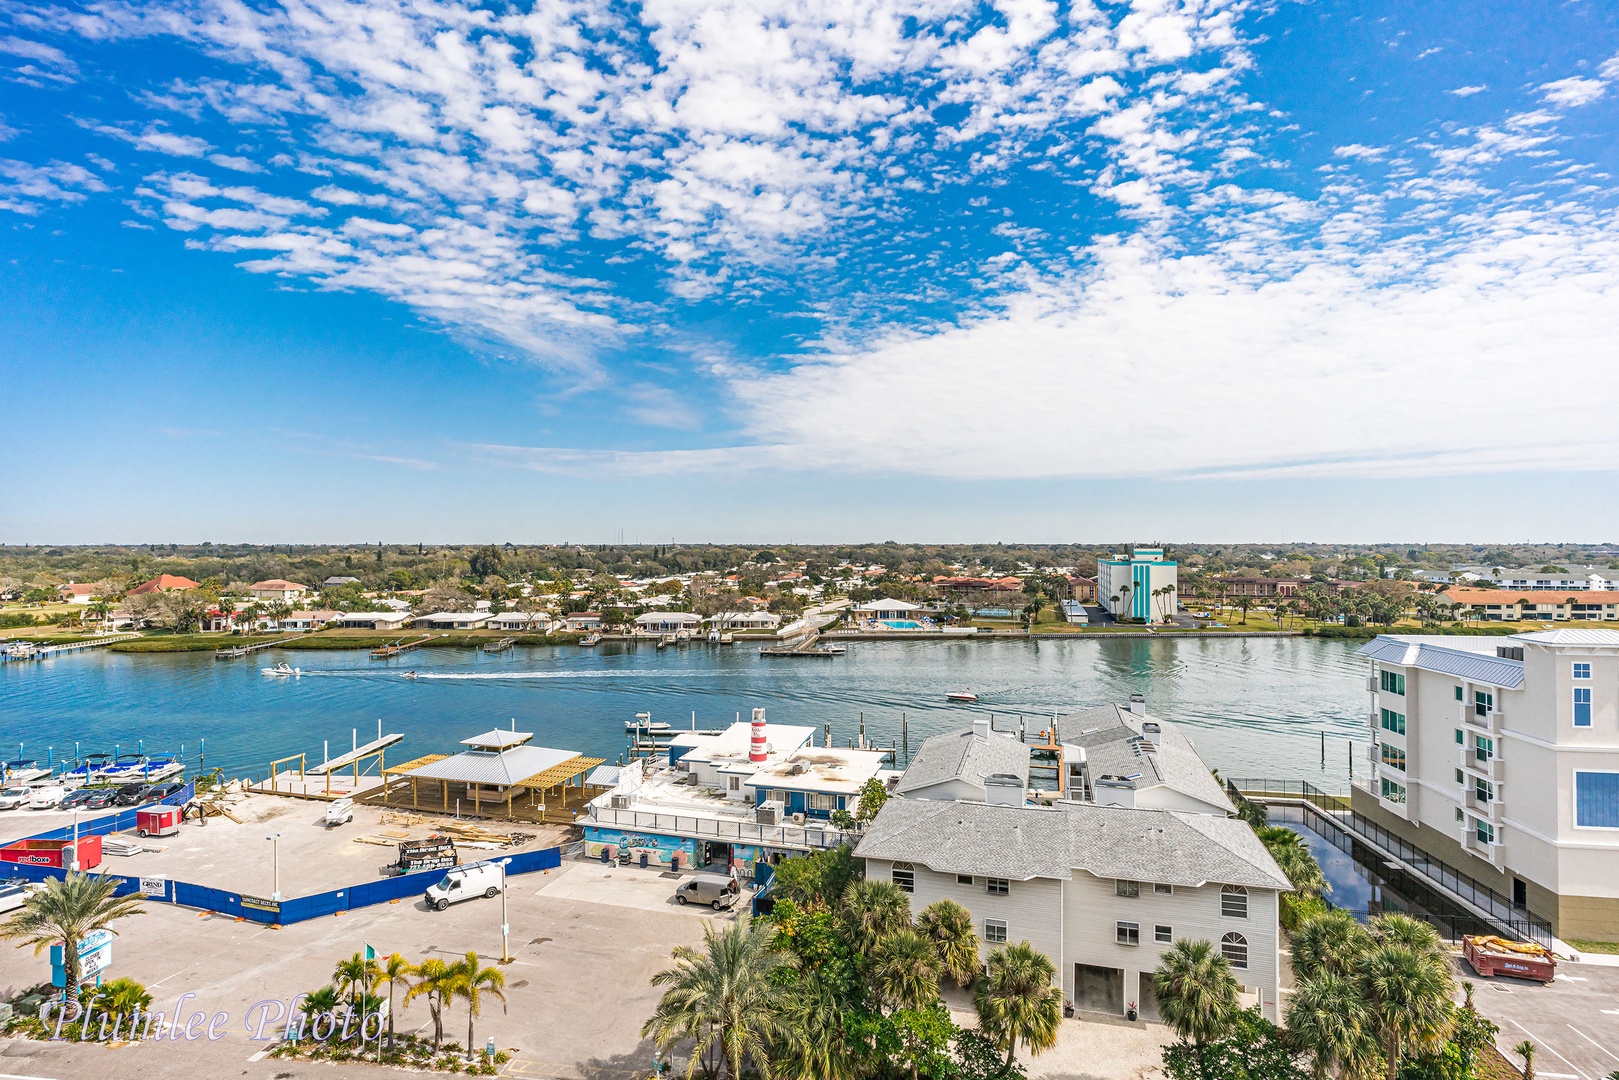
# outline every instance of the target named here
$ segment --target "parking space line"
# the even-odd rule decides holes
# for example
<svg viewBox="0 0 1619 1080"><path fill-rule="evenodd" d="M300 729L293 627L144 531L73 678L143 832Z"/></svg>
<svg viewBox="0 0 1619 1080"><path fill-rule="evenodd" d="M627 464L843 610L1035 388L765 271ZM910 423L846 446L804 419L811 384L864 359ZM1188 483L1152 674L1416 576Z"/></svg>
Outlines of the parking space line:
<svg viewBox="0 0 1619 1080"><path fill-rule="evenodd" d="M1617 1056L1588 1035L1576 1028L1571 1024L1567 1024L1569 1028L1596 1047L1603 1053L1615 1061L1619 1061L1619 1056Z"/></svg>
<svg viewBox="0 0 1619 1080"><path fill-rule="evenodd" d="M1576 1065L1561 1054L1553 1047L1533 1035L1529 1030L1516 1020L1510 1021L1521 1030L1525 1035L1538 1042L1542 1048L1551 1053L1575 1071L1577 1075L1585 1080L1592 1079Z"/></svg>

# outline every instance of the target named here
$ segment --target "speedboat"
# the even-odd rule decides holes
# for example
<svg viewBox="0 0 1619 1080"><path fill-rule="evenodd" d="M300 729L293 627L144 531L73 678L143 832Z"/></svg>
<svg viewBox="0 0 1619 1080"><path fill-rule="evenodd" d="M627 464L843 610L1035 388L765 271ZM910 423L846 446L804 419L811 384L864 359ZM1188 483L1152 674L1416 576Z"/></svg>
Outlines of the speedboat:
<svg viewBox="0 0 1619 1080"><path fill-rule="evenodd" d="M273 667L261 669L261 674L265 676L301 676L301 669L292 667L284 661Z"/></svg>
<svg viewBox="0 0 1619 1080"><path fill-rule="evenodd" d="M417 672L413 669L402 673L403 677L407 679L414 680L417 678Z"/></svg>
<svg viewBox="0 0 1619 1080"><path fill-rule="evenodd" d="M979 697L968 688L960 691L950 692L946 694L947 701L968 703L978 701Z"/></svg>
<svg viewBox="0 0 1619 1080"><path fill-rule="evenodd" d="M50 768L41 767L32 759L17 759L0 764L0 772L3 772L5 783L9 785L20 785L49 776L51 772Z"/></svg>
<svg viewBox="0 0 1619 1080"><path fill-rule="evenodd" d="M110 769L114 768L111 754L95 753L84 755L79 765L72 769L63 770L58 781L63 784L76 786L94 782L103 778Z"/></svg>
<svg viewBox="0 0 1619 1080"><path fill-rule="evenodd" d="M119 756L116 762L101 771L99 779L111 783L120 784L146 778L147 757L139 754L125 754Z"/></svg>
<svg viewBox="0 0 1619 1080"><path fill-rule="evenodd" d="M670 725L666 722L659 721L655 722L651 720L649 713L638 713L635 720L625 721L625 729L629 732L658 732L670 730Z"/></svg>
<svg viewBox="0 0 1619 1080"><path fill-rule="evenodd" d="M118 778L126 783L139 779L149 783L158 783L185 772L183 763L171 757L150 758L128 775Z"/></svg>

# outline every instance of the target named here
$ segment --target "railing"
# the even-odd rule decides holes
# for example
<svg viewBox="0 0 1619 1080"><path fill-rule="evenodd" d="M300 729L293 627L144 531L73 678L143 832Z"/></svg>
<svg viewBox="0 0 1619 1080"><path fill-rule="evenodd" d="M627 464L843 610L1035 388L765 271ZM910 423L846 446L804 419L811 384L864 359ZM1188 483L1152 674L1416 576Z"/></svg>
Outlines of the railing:
<svg viewBox="0 0 1619 1080"><path fill-rule="evenodd" d="M1265 801L1279 796L1303 804L1306 825L1347 852L1339 840L1353 837L1369 844L1404 864L1410 871L1486 913L1490 919L1516 936L1550 946L1552 939L1551 923L1513 905L1498 892L1437 858L1432 857L1390 831L1349 809L1347 797L1334 796L1318 797L1320 791L1307 781L1275 781L1232 778L1227 781L1227 790Z"/></svg>
<svg viewBox="0 0 1619 1080"><path fill-rule="evenodd" d="M855 843L856 838L834 828L813 828L805 826L774 826L704 817L609 808L593 806L590 811L591 823L598 826L655 831L740 842L808 849L827 849Z"/></svg>

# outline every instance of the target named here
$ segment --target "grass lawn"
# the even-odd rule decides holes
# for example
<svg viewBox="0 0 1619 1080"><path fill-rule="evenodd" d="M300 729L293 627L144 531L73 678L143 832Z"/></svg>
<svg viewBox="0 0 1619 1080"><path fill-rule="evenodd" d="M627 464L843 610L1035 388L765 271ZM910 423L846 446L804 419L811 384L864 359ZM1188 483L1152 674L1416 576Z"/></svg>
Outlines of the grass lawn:
<svg viewBox="0 0 1619 1080"><path fill-rule="evenodd" d="M1568 944L1581 952L1614 955L1619 955L1619 942L1607 942L1582 939L1568 939Z"/></svg>

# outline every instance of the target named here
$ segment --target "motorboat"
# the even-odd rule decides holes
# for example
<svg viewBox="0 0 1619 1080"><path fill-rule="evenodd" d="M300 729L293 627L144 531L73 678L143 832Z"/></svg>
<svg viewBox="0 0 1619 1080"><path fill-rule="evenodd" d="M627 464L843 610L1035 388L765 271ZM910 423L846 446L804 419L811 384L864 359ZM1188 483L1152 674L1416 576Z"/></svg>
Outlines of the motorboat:
<svg viewBox="0 0 1619 1080"><path fill-rule="evenodd" d="M80 764L73 768L63 770L59 778L60 783L75 786L91 783L102 779L110 769L114 768L113 755L102 753L92 753L83 756Z"/></svg>
<svg viewBox="0 0 1619 1080"><path fill-rule="evenodd" d="M22 785L51 775L51 769L37 765L36 761L29 759L17 759L0 764L0 772L3 772L4 782L8 785Z"/></svg>
<svg viewBox="0 0 1619 1080"><path fill-rule="evenodd" d="M402 677L412 680L416 680L418 676L416 671L414 669L408 670L402 673Z"/></svg>
<svg viewBox="0 0 1619 1080"><path fill-rule="evenodd" d="M593 647L601 642L603 635L599 632L591 632L584 637L579 644L584 647Z"/></svg>
<svg viewBox="0 0 1619 1080"><path fill-rule="evenodd" d="M946 694L946 701L967 703L979 701L979 697L969 688L958 691L950 692Z"/></svg>
<svg viewBox="0 0 1619 1080"><path fill-rule="evenodd" d="M150 781L145 771L149 761L143 754L121 754L115 762L101 771L98 779L109 783L120 784L137 780Z"/></svg>
<svg viewBox="0 0 1619 1080"><path fill-rule="evenodd" d="M707 636L707 640L711 643L719 643L721 639L721 632L717 630L711 630Z"/></svg>
<svg viewBox="0 0 1619 1080"><path fill-rule="evenodd" d="M149 783L158 783L180 775L184 772L183 762L171 757L150 758L129 775L117 778L127 782L139 779ZM108 776L109 780L116 778Z"/></svg>
<svg viewBox="0 0 1619 1080"><path fill-rule="evenodd" d="M672 728L667 722L657 721L652 721L650 713L637 713L635 720L625 721L625 728L627 732L663 732L668 731Z"/></svg>
<svg viewBox="0 0 1619 1080"><path fill-rule="evenodd" d="M302 672L300 668L291 667L288 663L282 662L275 666L261 669L261 675L275 677L290 677L301 676Z"/></svg>

